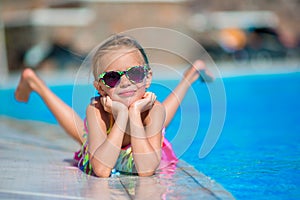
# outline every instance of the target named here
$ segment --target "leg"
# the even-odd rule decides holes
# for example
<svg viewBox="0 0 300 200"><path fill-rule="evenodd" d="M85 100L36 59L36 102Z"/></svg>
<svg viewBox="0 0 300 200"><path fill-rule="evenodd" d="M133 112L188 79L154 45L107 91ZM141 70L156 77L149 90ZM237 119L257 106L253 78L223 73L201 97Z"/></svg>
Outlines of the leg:
<svg viewBox="0 0 300 200"><path fill-rule="evenodd" d="M194 83L199 77L201 74L201 80L209 82L214 80L213 74L207 69L204 62L200 60L198 60L193 63L193 66L188 69L184 74L183 78L181 81L170 95L163 101L163 105L165 106L166 112L166 117L165 126L168 126L175 114L183 99L185 95L192 83Z"/></svg>
<svg viewBox="0 0 300 200"><path fill-rule="evenodd" d="M83 134L83 130L84 124L82 120L74 111L73 109L66 104L53 93L35 73L30 69L25 69L22 74L20 81L17 88L15 92L15 96L16 100L23 102L27 102L29 98L30 93L33 91L37 93L42 99L46 105L53 114L58 122L67 133L73 138L81 144L82 143L81 139Z"/></svg>

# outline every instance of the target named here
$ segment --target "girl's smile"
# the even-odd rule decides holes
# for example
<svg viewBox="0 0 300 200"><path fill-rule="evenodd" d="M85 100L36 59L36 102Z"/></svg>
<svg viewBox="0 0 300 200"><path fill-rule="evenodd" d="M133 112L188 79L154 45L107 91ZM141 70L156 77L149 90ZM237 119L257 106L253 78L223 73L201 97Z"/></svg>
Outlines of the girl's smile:
<svg viewBox="0 0 300 200"><path fill-rule="evenodd" d="M129 97L134 96L134 95L136 91L137 90L126 90L121 92L118 94L118 95L122 97Z"/></svg>

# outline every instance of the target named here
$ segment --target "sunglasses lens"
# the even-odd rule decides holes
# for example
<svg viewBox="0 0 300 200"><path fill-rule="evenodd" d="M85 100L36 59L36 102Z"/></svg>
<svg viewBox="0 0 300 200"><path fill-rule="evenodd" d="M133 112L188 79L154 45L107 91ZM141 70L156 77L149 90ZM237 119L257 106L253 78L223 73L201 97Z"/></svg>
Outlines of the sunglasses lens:
<svg viewBox="0 0 300 200"><path fill-rule="evenodd" d="M131 68L131 69L127 71L126 76L132 81L136 83L138 83L142 82L145 77L145 71L144 67L135 67Z"/></svg>
<svg viewBox="0 0 300 200"><path fill-rule="evenodd" d="M99 76L103 83L107 86L112 88L116 86L119 82L121 78L121 77L124 73L126 76L131 82L136 83L141 83L145 77L146 75L147 70L142 66L137 66L131 68L126 71L122 71L120 72L113 71L105 72Z"/></svg>
<svg viewBox="0 0 300 200"><path fill-rule="evenodd" d="M115 87L120 80L120 76L121 77L119 73L118 72L110 71L112 72L107 72L102 79L106 85L108 85L110 87Z"/></svg>

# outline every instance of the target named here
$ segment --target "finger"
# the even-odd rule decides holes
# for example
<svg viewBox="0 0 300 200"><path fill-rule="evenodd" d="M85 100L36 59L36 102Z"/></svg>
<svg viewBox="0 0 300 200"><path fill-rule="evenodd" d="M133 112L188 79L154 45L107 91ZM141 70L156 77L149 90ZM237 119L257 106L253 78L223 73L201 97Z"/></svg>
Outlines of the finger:
<svg viewBox="0 0 300 200"><path fill-rule="evenodd" d="M105 97L101 97L100 100L100 102L103 108L106 112L108 112L108 108L106 104L107 100L107 98Z"/></svg>
<svg viewBox="0 0 300 200"><path fill-rule="evenodd" d="M112 104L112 101L109 96L106 98L106 100L105 104L107 108L110 108Z"/></svg>
<svg viewBox="0 0 300 200"><path fill-rule="evenodd" d="M151 92L151 95L150 93L148 99L147 97L149 106L153 106L153 105L155 101L156 97L153 92L152 94Z"/></svg>
<svg viewBox="0 0 300 200"><path fill-rule="evenodd" d="M155 99L155 96L152 92L149 96L149 100L152 105Z"/></svg>
<svg viewBox="0 0 300 200"><path fill-rule="evenodd" d="M153 98L155 102L157 98L157 95L154 93L153 94Z"/></svg>
<svg viewBox="0 0 300 200"><path fill-rule="evenodd" d="M145 92L144 96L142 97L145 98L150 97L148 96L152 93L150 92Z"/></svg>
<svg viewBox="0 0 300 200"><path fill-rule="evenodd" d="M156 94L152 92L151 93L151 97L152 99L156 99Z"/></svg>
<svg viewBox="0 0 300 200"><path fill-rule="evenodd" d="M104 106L105 98L107 97L101 97L100 99L100 103Z"/></svg>
<svg viewBox="0 0 300 200"><path fill-rule="evenodd" d="M156 98L156 96L153 92L149 92L149 96L151 99Z"/></svg>

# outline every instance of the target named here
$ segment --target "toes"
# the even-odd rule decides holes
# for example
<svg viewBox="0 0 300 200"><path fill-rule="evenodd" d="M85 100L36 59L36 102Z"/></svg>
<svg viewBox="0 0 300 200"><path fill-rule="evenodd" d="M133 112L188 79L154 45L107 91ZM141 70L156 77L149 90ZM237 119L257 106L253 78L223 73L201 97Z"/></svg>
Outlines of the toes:
<svg viewBox="0 0 300 200"><path fill-rule="evenodd" d="M193 67L198 71L206 69L206 67L205 63L201 60L197 60L193 63Z"/></svg>

